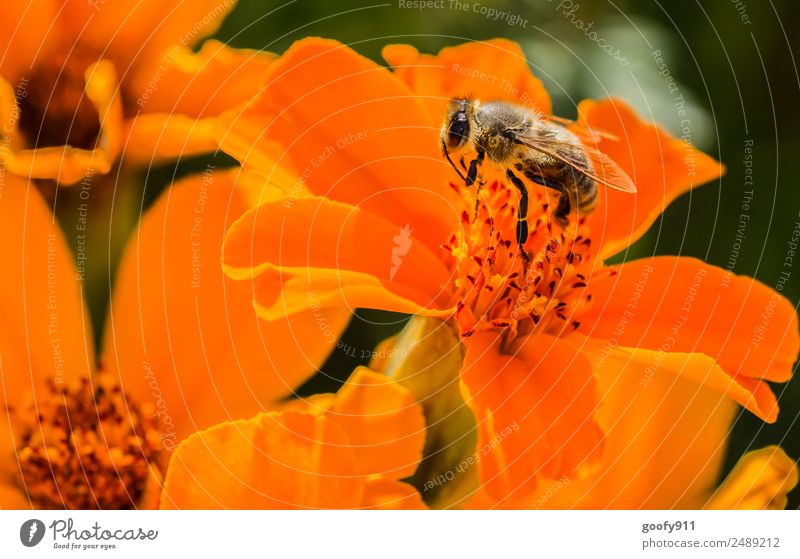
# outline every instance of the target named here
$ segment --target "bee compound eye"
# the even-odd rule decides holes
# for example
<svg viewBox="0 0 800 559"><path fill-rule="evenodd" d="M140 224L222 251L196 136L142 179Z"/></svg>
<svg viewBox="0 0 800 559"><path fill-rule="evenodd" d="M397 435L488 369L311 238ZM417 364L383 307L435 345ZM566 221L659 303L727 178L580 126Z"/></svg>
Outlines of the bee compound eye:
<svg viewBox="0 0 800 559"><path fill-rule="evenodd" d="M454 120L450 125L448 131L448 148L460 148L467 140L469 133L469 126L467 120Z"/></svg>

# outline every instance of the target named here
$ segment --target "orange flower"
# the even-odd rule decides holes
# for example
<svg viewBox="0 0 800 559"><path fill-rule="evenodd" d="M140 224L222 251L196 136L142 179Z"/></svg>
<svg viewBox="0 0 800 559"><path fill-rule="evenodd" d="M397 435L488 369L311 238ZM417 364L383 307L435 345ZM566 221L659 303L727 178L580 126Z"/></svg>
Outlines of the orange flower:
<svg viewBox="0 0 800 559"><path fill-rule="evenodd" d="M251 287L226 277L220 265L222 240L228 227L271 189L255 175L238 170L209 171L177 182L168 189L142 219L120 263L105 329L102 364L137 401L155 406L166 423L161 434L166 448L173 449L184 437L226 420L252 417L285 396L318 370L352 316L347 309L311 309L271 322L260 320L253 309Z"/></svg>
<svg viewBox="0 0 800 559"><path fill-rule="evenodd" d="M73 260L50 211L35 189L25 188L25 181L12 175L1 176L0 219L9 264L17 272L4 274L0 305L7 325L0 337L0 409L4 410L0 439L0 508L124 508L157 506L162 473L172 450L188 435L226 420L249 417L269 407L316 371L349 318L349 312L332 308L269 323L258 319L251 305L249 287L224 277L220 264L222 238L229 224L257 199L262 189L234 170L191 177L169 189L145 216L119 268L99 367L95 367L95 352ZM325 321L327 334L320 331L319 321Z"/></svg>
<svg viewBox="0 0 800 559"><path fill-rule="evenodd" d="M766 381L785 382L789 377L800 346L794 306L762 284L686 257L655 257L610 267L603 261L640 237L673 198L722 174L719 163L642 119L620 100L586 101L579 106L579 123L607 131L619 140L604 139L597 145L633 178L639 191L634 195L603 190L596 210L568 234L550 221L548 191L531 190L527 250L534 260L526 267L515 246L516 193L490 165L484 166L486 183L474 220L475 191L464 188L440 154L437 136L448 98L478 92L483 99L507 99L548 113L550 101L515 44L500 40L445 49L437 56L421 55L410 46L387 46L383 55L396 68L393 73L334 41L307 39L297 43L267 69L267 88L244 112L221 123L216 132L222 148L269 176L293 171L301 188L251 209L228 230L223 262L230 277L250 282L259 314L271 321L316 304L325 307L368 307L441 318L457 328L465 351L460 377L465 400L475 415L479 432L478 448L488 450L478 464L483 492L495 505L521 506L553 479L582 480L603 469L617 450L615 441L636 434L636 421L616 425L617 398L633 406L640 398L658 412L657 384L717 394L717 401L737 402L767 421L774 421L779 407ZM709 483L718 472L721 445L732 415L716 416L716 407L698 406L685 417L689 425L703 425L711 413L715 437L701 439L711 453L701 480ZM683 440L648 438L670 434L654 429L643 443L668 450ZM612 390L617 374L633 377L626 391ZM698 465L685 452L680 468ZM640 483L652 482L626 469ZM287 147L276 153L275 141Z"/></svg>
<svg viewBox="0 0 800 559"><path fill-rule="evenodd" d="M0 163L12 173L33 178L54 179L63 184L73 184L94 173L107 173L123 149L130 160L150 163L153 159L204 152L215 148L207 133L210 118L244 102L260 88L260 76L274 57L262 52L231 49L216 41L208 41L197 54L190 49L204 37L216 30L234 2L220 3L214 0L168 2L149 0L134 5L116 0L97 2L41 0L30 2L14 0L5 4L5 16L0 31L6 50L0 64L0 118L4 127Z"/></svg>
<svg viewBox="0 0 800 559"><path fill-rule="evenodd" d="M191 436L179 445L171 459L161 499L161 508L197 509L376 508L426 508L413 486L397 481L413 473L421 456L425 437L425 422L422 410L408 391L377 373L361 369L356 371L336 396L320 395L295 407L304 411L289 410L262 414L248 421L227 422Z"/></svg>

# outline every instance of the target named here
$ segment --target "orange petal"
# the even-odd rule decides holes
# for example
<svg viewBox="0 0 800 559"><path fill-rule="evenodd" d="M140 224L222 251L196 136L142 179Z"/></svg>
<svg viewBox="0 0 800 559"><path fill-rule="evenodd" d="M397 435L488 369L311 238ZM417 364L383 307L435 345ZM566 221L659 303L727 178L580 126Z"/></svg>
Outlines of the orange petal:
<svg viewBox="0 0 800 559"><path fill-rule="evenodd" d="M129 120L126 124L125 157L126 161L131 161L146 165L151 165L163 158L181 158L213 152L217 147L212 135L212 122L202 119L197 119L180 114L157 113L155 114L144 114Z"/></svg>
<svg viewBox="0 0 800 559"><path fill-rule="evenodd" d="M173 2L165 2L161 0L141 0L134 4L124 0L69 0L61 14L61 20L83 44L103 52L117 64L121 74L134 83L145 83L158 77L160 65L168 62L171 53L185 47L190 48L217 30L227 14L235 4L235 0L200 0Z"/></svg>
<svg viewBox="0 0 800 559"><path fill-rule="evenodd" d="M466 339L466 354L461 377L467 403L475 414L479 425L479 438L476 456L485 490L497 500L514 499L528 494L536 488L538 479L544 476L553 478L583 475L584 466L595 462L601 457L603 433L593 419L598 404L595 380L589 362L568 343L545 334L535 336L525 341L516 355L501 353L502 336L492 332L485 332Z"/></svg>
<svg viewBox="0 0 800 559"><path fill-rule="evenodd" d="M361 503L366 479L356 474L354 455L342 430L327 418L293 412L262 414L251 420L222 423L207 430L193 435L180 444L171 459L161 500L161 509L278 509L301 508L357 508Z"/></svg>
<svg viewBox="0 0 800 559"><path fill-rule="evenodd" d="M701 353L712 358L742 385L747 378L784 382L789 379L800 349L797 316L793 305L778 293L753 279L735 275L692 258L678 257L656 257L630 262L613 269L618 273L590 279L588 291L593 294L593 303L587 314L578 318L582 332L595 338L612 340L618 345L670 352Z"/></svg>
<svg viewBox="0 0 800 559"><path fill-rule="evenodd" d="M15 174L25 177L53 179L62 184L69 185L91 177L94 173L108 173L120 150L122 129L122 104L118 94L117 74L114 67L109 60L102 60L89 66L85 73L86 84L85 91L86 95L96 107L99 115L101 130L96 149L91 150L76 148L69 145L28 149L24 149L20 146L3 147L0 153L0 163L4 162L7 169ZM18 136L15 122L12 131L12 137ZM2 84L3 89L8 89L8 84Z"/></svg>
<svg viewBox="0 0 800 559"><path fill-rule="evenodd" d="M13 485L6 483L0 483L0 510L21 510L32 509L34 508L30 502L26 497L24 491Z"/></svg>
<svg viewBox="0 0 800 559"><path fill-rule="evenodd" d="M253 308L250 285L226 278L220 265L221 245L226 230L247 208L254 194L239 186L237 171L215 172L211 170L176 183L149 210L127 248L118 272L105 337L104 365L121 376L122 385L138 403L149 402L161 413L164 444L171 448L187 435L226 420L253 416L316 372L350 318L346 309L320 309L270 323L260 320Z"/></svg>
<svg viewBox="0 0 800 559"><path fill-rule="evenodd" d="M747 509L751 510L768 509L784 509L787 504L787 494L798 485L798 465L780 447L772 446L747 453L737 464L707 504L706 509Z"/></svg>
<svg viewBox="0 0 800 559"><path fill-rule="evenodd" d="M400 44L386 46L383 50L383 57L393 68L395 74L408 84L421 98L431 123L439 127L445 113L447 101L451 98L469 96L483 101L498 100L512 101L546 114L551 114L551 104L549 96L540 80L532 75L524 53L517 43L503 39L494 39L489 41L473 42L445 48L436 55L421 54L413 46Z"/></svg>
<svg viewBox="0 0 800 559"><path fill-rule="evenodd" d="M602 187L599 202L588 222L593 235L600 244L601 257L607 257L624 249L642 236L671 202L687 191L719 177L724 171L723 166L687 143L675 138L659 127L643 120L624 102L618 99L606 99L599 101L584 100L579 106L581 121L588 125L616 136L617 140L601 139L595 147L612 158L635 181L637 192L632 194Z"/></svg>
<svg viewBox="0 0 800 559"><path fill-rule="evenodd" d="M609 349L601 340L574 341L574 351L584 353L595 369L601 394L601 403L597 418L607 434L601 469L582 479L550 479L542 482L538 491L525 506L534 508L647 509L699 508L705 503L721 472L730 428L736 413L736 405L729 395L709 385L697 382L690 370L697 368L702 376L709 370L709 359L698 356L678 357L670 354L656 369L641 353L645 350Z"/></svg>
<svg viewBox="0 0 800 559"><path fill-rule="evenodd" d="M93 368L94 352L90 326L72 256L52 213L33 185L6 173L0 184L0 234L4 241L4 259L8 268L0 279L0 307L4 324L0 336L0 446L0 479L7 467L16 466L7 458L13 454L15 436L7 421L10 417L7 407L20 409L36 400L36 392L44 392L46 378L63 383L86 377Z"/></svg>
<svg viewBox="0 0 800 559"><path fill-rule="evenodd" d="M150 82L126 84L126 93L137 102L138 108L145 113L178 113L197 118L212 116L247 103L262 89L266 70L276 58L275 54L249 49L235 49L215 40L207 40L197 53L184 47L172 50L166 60L167 67L162 71L156 85Z"/></svg>
<svg viewBox="0 0 800 559"><path fill-rule="evenodd" d="M367 481L362 502L360 508L369 509L394 510L424 510L428 508L424 503L419 492L411 485L399 481L377 477Z"/></svg>
<svg viewBox="0 0 800 559"><path fill-rule="evenodd" d="M19 1L5 2L3 6L3 16L0 20L0 42L3 46L3 51L0 55L0 75L15 86L30 70L38 58L46 57L61 36L62 30L56 24L58 5L52 0L30 0L26 2Z"/></svg>
<svg viewBox="0 0 800 559"><path fill-rule="evenodd" d="M225 240L224 263L228 274L239 279L249 279L267 273L266 287L257 281L254 285L256 301L270 316L314 306L328 307L332 304L346 304L349 308L370 307L389 310L416 311L424 308L441 309L451 273L433 252L416 239L414 228L400 228L367 210L319 197L303 197L296 200L289 198L267 202L249 211L231 227ZM279 272L284 281L282 291L275 290L272 277ZM407 307L399 308L408 301L413 302Z"/></svg>
<svg viewBox="0 0 800 559"><path fill-rule="evenodd" d="M354 205L382 216L399 227L408 224L418 229L419 238L431 248L436 247L459 225L458 196L448 185L453 172L441 156L438 145L438 125L432 125L416 99L402 81L389 71L335 41L311 38L298 41L268 69L264 92L247 110L220 124L219 138L222 149L236 153L260 151L260 143L268 139L280 141L286 148L285 156L300 173L300 180L312 193Z"/></svg>
<svg viewBox="0 0 800 559"><path fill-rule="evenodd" d="M420 405L416 403L411 393L406 389L382 375L360 366L340 390L327 416L341 426L348 437L356 458L356 471L364 475L381 475L393 479L401 479L412 475L422 457L422 452L425 441L425 419Z"/></svg>
<svg viewBox="0 0 800 559"><path fill-rule="evenodd" d="M662 366L677 375L694 383L719 392L726 395L770 424L776 420L778 412L777 402L767 382L740 377L732 377L721 368L711 357L698 353L685 353L673 352L665 353L659 351L623 347L618 350L623 353L629 361L640 363L645 375L642 381L645 386L650 376Z"/></svg>
<svg viewBox="0 0 800 559"><path fill-rule="evenodd" d="M129 123L129 137L126 143L126 156L147 163L158 157L178 157L213 151L217 146L212 133L213 129L208 119L245 104L260 91L266 69L275 58L273 54L245 49L233 49L217 41L205 41L198 54L184 47L170 52L166 68L160 71L157 82L151 80L139 84L127 83L126 94L136 102L141 113Z"/></svg>

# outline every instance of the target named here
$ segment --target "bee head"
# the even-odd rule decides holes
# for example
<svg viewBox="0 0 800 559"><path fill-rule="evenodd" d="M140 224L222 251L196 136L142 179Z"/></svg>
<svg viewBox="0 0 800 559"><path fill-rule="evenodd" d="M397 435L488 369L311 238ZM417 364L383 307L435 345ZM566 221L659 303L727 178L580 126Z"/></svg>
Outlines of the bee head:
<svg viewBox="0 0 800 559"><path fill-rule="evenodd" d="M475 102L467 98L452 98L449 103L446 118L441 133L441 137L442 147L448 152L458 151L468 142L470 134L470 122Z"/></svg>

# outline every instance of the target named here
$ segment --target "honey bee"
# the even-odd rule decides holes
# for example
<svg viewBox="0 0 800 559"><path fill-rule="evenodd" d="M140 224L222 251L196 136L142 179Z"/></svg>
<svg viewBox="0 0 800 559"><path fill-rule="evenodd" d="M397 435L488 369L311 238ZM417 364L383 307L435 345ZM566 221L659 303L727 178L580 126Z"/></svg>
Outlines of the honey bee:
<svg viewBox="0 0 800 559"><path fill-rule="evenodd" d="M589 214L597 204L598 184L631 193L636 192L633 181L614 161L600 151L586 145L586 141L610 135L587 128L571 130L567 128L571 121L537 114L533 110L508 102L499 101L482 103L468 98L453 98L449 103L440 138L442 153L468 187L476 182L479 168L486 158L505 169L506 176L520 194L517 216L516 238L523 258L529 259L524 247L528 234L527 218L528 204L528 190L522 177L538 185L555 190L559 195L552 215L563 228L569 226L569 216L574 213ZM469 147L475 150L476 156L466 165L462 155L460 162L466 176L450 157Z"/></svg>

